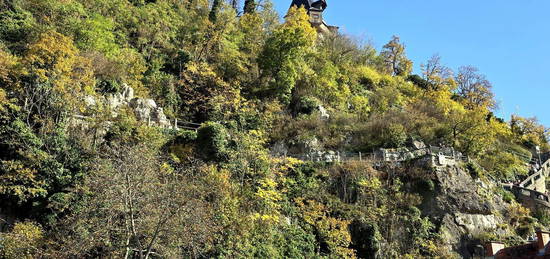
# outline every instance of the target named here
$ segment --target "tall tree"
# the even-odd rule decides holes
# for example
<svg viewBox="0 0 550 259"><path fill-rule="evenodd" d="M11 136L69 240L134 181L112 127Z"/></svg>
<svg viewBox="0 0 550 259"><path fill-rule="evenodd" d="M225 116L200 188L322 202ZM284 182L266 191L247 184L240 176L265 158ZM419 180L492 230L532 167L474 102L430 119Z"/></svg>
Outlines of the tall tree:
<svg viewBox="0 0 550 259"><path fill-rule="evenodd" d="M399 76L406 76L410 74L412 70L412 62L406 56L405 45L400 42L400 38L394 35L391 40L383 47L381 54L385 66L386 72Z"/></svg>
<svg viewBox="0 0 550 259"><path fill-rule="evenodd" d="M250 13L254 13L256 8L256 4L254 0L245 0L244 7L244 12L245 14Z"/></svg>
<svg viewBox="0 0 550 259"><path fill-rule="evenodd" d="M230 4L232 8L234 8L237 13L238 13L238 2L240 1L236 0L230 0Z"/></svg>
<svg viewBox="0 0 550 259"><path fill-rule="evenodd" d="M422 74L423 78L433 90L437 90L443 85L449 82L452 78L453 73L451 69L445 66L441 62L441 58L437 53L428 60L426 64L421 64Z"/></svg>
<svg viewBox="0 0 550 259"><path fill-rule="evenodd" d="M211 231L215 224L212 220L213 209L203 201L205 197L197 178L188 177L197 170L192 164L185 168L173 168L145 144L135 146L116 146L104 150L102 158L96 161L96 165L81 187L84 192L91 191L82 202L80 209L67 217L61 227L63 247L54 257L81 257L85 254L92 253L95 247L103 247L107 249L101 252L103 256L121 258L136 258L145 259L153 257L180 258L197 258L202 249L210 243L213 237Z"/></svg>
<svg viewBox="0 0 550 259"><path fill-rule="evenodd" d="M259 64L263 74L264 79L269 80L269 86L268 93L273 93L284 103L289 103L291 95L301 70L308 66L304 61L304 57L313 45L317 35L315 29L312 28L309 22L309 17L303 8L292 7L289 11L284 24L274 31L273 35L267 40L263 50L259 58Z"/></svg>
<svg viewBox="0 0 550 259"><path fill-rule="evenodd" d="M217 19L217 15L221 6L221 1L219 0L214 0L213 2L209 16L210 21L214 23Z"/></svg>
<svg viewBox="0 0 550 259"><path fill-rule="evenodd" d="M463 100L465 106L469 109L474 109L478 107L484 107L490 109L496 108L496 103L494 100L494 94L492 91L492 84L487 79L485 75L479 73L479 69L472 66L464 66L459 69L459 71L455 79L458 85L457 93Z"/></svg>

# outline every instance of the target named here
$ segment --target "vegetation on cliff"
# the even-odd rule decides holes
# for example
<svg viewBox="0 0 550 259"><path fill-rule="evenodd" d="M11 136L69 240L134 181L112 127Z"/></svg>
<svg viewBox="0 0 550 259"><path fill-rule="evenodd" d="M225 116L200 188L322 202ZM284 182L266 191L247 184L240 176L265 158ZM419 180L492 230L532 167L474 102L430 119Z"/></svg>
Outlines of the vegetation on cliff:
<svg viewBox="0 0 550 259"><path fill-rule="evenodd" d="M185 258L423 258L449 258L452 252L443 243L437 224L419 210L425 191L435 191L430 170L376 168L368 163L315 163L271 155L270 148L279 143L291 148L314 142L316 149L366 153L380 147L402 147L412 139L435 145L451 146L478 162L469 171L476 177L510 182L527 173L526 165L535 146L550 151L544 129L535 119L514 117L508 122L493 115L496 104L489 81L475 67L465 66L454 71L442 65L441 57L435 56L424 64L420 75L412 74L412 61L407 58L405 45L395 36L379 52L342 34L317 35L304 9L292 8L281 24L269 1L246 1L244 13L230 4L235 1L177 0L0 0L0 197L3 232L0 236L0 256L7 258L90 258L94 257ZM85 99L120 92L124 83L134 88L138 96L155 99L169 118L203 124L197 132L157 128L137 120L132 112L120 110L114 119L108 107L86 105ZM528 229L549 218L544 212L529 212L509 198L514 207L509 216L515 235L525 237ZM90 114L85 126L74 126L73 114ZM320 116L321 110L327 110L331 118ZM97 134L108 123L105 134ZM501 191L492 195L510 195Z"/></svg>

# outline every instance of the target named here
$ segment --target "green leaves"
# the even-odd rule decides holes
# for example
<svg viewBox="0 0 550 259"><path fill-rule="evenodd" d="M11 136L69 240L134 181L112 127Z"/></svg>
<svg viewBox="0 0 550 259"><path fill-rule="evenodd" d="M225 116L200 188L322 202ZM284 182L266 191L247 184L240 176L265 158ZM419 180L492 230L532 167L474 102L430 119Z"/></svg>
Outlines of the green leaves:
<svg viewBox="0 0 550 259"><path fill-rule="evenodd" d="M287 15L286 22L274 31L272 36L268 39L260 56L258 61L263 72L263 76L269 80L269 88L273 90L276 97L283 103L288 104L290 101L292 91L300 74L307 65L304 61L304 57L312 46L316 37L316 32L309 23L309 18L304 9L299 9L292 7Z"/></svg>
<svg viewBox="0 0 550 259"><path fill-rule="evenodd" d="M211 160L222 161L226 159L228 155L228 133L223 125L216 123L210 122L212 123L207 123L198 130L197 140L197 144L200 151L206 160Z"/></svg>

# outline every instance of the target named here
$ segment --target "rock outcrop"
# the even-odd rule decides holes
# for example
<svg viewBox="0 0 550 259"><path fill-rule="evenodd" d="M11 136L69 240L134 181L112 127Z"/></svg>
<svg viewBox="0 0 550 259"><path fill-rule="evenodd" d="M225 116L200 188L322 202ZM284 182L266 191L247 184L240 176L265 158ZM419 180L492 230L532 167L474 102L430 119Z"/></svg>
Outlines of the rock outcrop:
<svg viewBox="0 0 550 259"><path fill-rule="evenodd" d="M435 171L436 189L429 195L425 197L422 206L423 214L431 218L433 222L439 222L438 226L442 237L451 250L457 251L466 258L470 258L477 244L471 242L475 237L487 232L494 233L498 233L503 230L499 229L499 225L504 223L504 219L496 215L494 211L502 211L505 209L501 203L495 202L479 194L483 188L490 188L490 186L482 186L475 181L465 170L458 166L448 166Z"/></svg>
<svg viewBox="0 0 550 259"><path fill-rule="evenodd" d="M97 105L100 103L104 103L111 111L112 117L117 117L120 109L125 106L129 107L133 110L136 117L139 121L145 122L152 126L164 127L164 128L172 126L170 122L165 115L162 107L158 107L156 103L153 99L139 98L134 96L134 90L126 84L122 84L122 89L119 93L111 94L99 101L95 98L90 96L86 97L84 101L89 108Z"/></svg>

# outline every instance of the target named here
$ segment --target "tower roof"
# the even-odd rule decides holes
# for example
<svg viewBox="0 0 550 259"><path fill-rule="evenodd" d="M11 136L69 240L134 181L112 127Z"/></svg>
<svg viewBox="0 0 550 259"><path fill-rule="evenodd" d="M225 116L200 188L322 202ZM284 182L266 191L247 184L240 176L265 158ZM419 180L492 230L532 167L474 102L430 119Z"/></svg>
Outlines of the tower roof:
<svg viewBox="0 0 550 259"><path fill-rule="evenodd" d="M294 6L301 7L303 6L305 9L309 11L309 10L314 8L320 10L320 11L324 11L326 9L327 5L326 0L293 0L290 7Z"/></svg>

